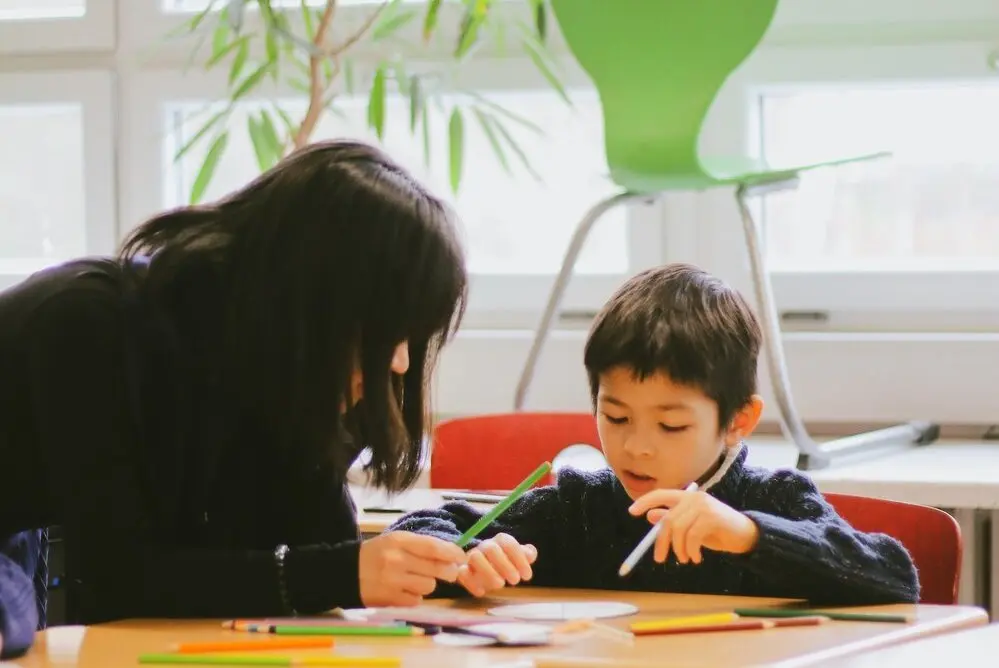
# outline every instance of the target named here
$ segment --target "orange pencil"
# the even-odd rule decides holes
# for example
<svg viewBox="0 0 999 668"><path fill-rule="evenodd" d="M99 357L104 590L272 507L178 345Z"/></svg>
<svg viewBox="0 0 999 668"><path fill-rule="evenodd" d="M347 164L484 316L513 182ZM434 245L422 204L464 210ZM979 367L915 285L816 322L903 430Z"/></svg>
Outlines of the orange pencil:
<svg viewBox="0 0 999 668"><path fill-rule="evenodd" d="M730 631L761 630L772 628L776 625L770 620L741 620L731 622L715 624L701 624L667 627L657 629L651 628L632 631L636 636L649 635L665 635Z"/></svg>
<svg viewBox="0 0 999 668"><path fill-rule="evenodd" d="M330 648L334 646L334 638L328 637L277 637L272 640L260 641L229 641L177 643L171 647L171 651L184 654L189 654L254 650L297 649Z"/></svg>
<svg viewBox="0 0 999 668"><path fill-rule="evenodd" d="M828 617L817 615L815 616L788 618L775 618L767 620L771 622L776 628L784 627L813 626L823 624L832 620Z"/></svg>

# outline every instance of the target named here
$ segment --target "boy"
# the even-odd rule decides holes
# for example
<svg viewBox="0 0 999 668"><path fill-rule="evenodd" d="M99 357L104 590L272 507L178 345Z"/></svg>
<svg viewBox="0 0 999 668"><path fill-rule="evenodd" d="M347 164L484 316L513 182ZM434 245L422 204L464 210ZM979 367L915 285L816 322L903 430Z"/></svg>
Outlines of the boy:
<svg viewBox="0 0 999 668"><path fill-rule="evenodd" d="M458 582L475 597L528 580L540 586L801 598L825 604L870 604L918 601L920 585L911 558L901 544L886 535L858 533L836 514L806 476L794 470L771 471L747 466L744 440L756 427L763 406L756 392L757 360L762 338L759 325L743 297L721 281L690 265L674 264L640 273L619 289L597 316L585 347L585 362L602 445L610 470L593 473L563 470L554 486L532 490L488 528L472 546ZM440 509L420 511L401 518L391 529L419 532L453 541L481 516L465 503L450 503ZM668 519L651 556L645 556L625 579L617 575L622 562L668 508ZM696 481L697 491L680 491ZM455 593L445 584L438 593Z"/></svg>
<svg viewBox="0 0 999 668"><path fill-rule="evenodd" d="M39 549L38 532L30 531L15 534L0 540L0 658L10 658L19 656L30 649L38 623L38 613L34 587L29 572L34 573Z"/></svg>

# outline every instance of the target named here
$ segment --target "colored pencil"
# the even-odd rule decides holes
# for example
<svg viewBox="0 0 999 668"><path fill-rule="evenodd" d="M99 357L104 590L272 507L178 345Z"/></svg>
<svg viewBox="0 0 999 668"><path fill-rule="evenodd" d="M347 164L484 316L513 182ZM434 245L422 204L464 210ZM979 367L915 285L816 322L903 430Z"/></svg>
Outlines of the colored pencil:
<svg viewBox="0 0 999 668"><path fill-rule="evenodd" d="M662 519L654 525L628 556L619 568L619 577L625 577L630 573L641 559L654 544L663 527L668 516L668 513L663 515ZM686 492L696 491L698 487L696 482L692 482L683 490Z"/></svg>
<svg viewBox="0 0 999 668"><path fill-rule="evenodd" d="M298 627L311 626L340 627L355 627L359 628L372 627L381 627L404 626L404 622L391 620L374 621L362 620L352 620L329 618L272 618L270 619L246 620L229 620L222 622L222 627L227 630L244 631L255 631L266 632L271 626L294 626Z"/></svg>
<svg viewBox="0 0 999 668"><path fill-rule="evenodd" d="M838 621L856 621L898 623L908 623L912 621L912 617L908 615L896 614L869 613L855 612L841 612L785 608L764 608L762 609L736 609L735 613L742 617L769 618L783 618L821 616Z"/></svg>
<svg viewBox="0 0 999 668"><path fill-rule="evenodd" d="M514 490L495 506L486 513L478 521L456 540L457 545L464 548L480 533L494 521L544 476L551 471L551 462L544 462L517 486Z"/></svg>
<svg viewBox="0 0 999 668"><path fill-rule="evenodd" d="M762 619L747 619L716 624L696 624L688 626L677 626L658 629L653 628L634 632L636 636L653 635L665 635L699 633L753 630L763 630L775 627L775 622Z"/></svg>
<svg viewBox="0 0 999 668"><path fill-rule="evenodd" d="M721 612L693 616L670 618L665 619L632 623L630 627L631 632L637 635L644 632L675 628L683 628L701 625L713 625L731 623L739 620L738 615L731 612Z"/></svg>
<svg viewBox="0 0 999 668"><path fill-rule="evenodd" d="M820 625L831 621L830 617L822 616L804 616L802 617L793 617L768 619L774 626L779 628L788 627L811 626Z"/></svg>
<svg viewBox="0 0 999 668"><path fill-rule="evenodd" d="M171 648L172 652L188 654L216 652L248 651L261 650L323 648L332 648L335 641L329 637L312 638L304 637L302 638L278 638L271 640L249 641L188 642L175 644Z"/></svg>
<svg viewBox="0 0 999 668"><path fill-rule="evenodd" d="M401 659L394 657L340 656L334 655L297 657L258 655L167 654L143 654L139 656L139 664L169 664L247 666L339 666L356 668L366 666L381 668L394 668L401 665Z"/></svg>
<svg viewBox="0 0 999 668"><path fill-rule="evenodd" d="M367 636L390 637L407 637L424 635L424 629L408 626L347 626L341 625L319 626L270 625L262 627L247 627L247 631L251 633L265 633L278 635L299 636Z"/></svg>

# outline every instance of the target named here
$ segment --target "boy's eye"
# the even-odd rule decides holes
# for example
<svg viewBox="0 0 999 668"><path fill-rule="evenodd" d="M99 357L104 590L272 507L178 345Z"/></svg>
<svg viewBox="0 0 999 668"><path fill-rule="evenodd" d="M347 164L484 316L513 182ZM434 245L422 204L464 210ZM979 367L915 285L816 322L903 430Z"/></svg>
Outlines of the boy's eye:
<svg viewBox="0 0 999 668"><path fill-rule="evenodd" d="M676 426L660 423L660 427L664 432L669 433L678 433L686 430L690 427L686 425L680 426Z"/></svg>
<svg viewBox="0 0 999 668"><path fill-rule="evenodd" d="M603 416L610 424L617 425L626 424L628 417L618 417L609 415L604 412Z"/></svg>

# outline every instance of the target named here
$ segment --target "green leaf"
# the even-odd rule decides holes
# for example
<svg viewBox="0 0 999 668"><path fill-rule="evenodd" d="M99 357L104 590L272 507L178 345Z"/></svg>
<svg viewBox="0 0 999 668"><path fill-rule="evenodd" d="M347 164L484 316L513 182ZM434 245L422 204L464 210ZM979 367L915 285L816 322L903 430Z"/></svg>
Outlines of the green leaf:
<svg viewBox="0 0 999 668"><path fill-rule="evenodd" d="M376 24L373 28L371 34L371 39L376 42L392 37L397 31L411 22L417 17L418 13L415 9L406 9L401 11L387 12L383 12L382 18Z"/></svg>
<svg viewBox="0 0 999 668"><path fill-rule="evenodd" d="M277 39L273 30L268 30L265 36L265 51L267 62L271 64L276 64L279 55L279 51ZM276 67L272 70L276 74L277 69Z"/></svg>
<svg viewBox="0 0 999 668"><path fill-rule="evenodd" d="M454 55L455 58L459 59L466 55L471 48L477 41L479 30L486 18L492 2L491 0L474 0L474 2L468 10L463 18L461 31L456 49Z"/></svg>
<svg viewBox="0 0 999 668"><path fill-rule="evenodd" d="M497 159L506 173L513 175L505 152L495 130L492 126L492 119L479 108L473 108L472 110L477 119L482 130L489 142Z"/></svg>
<svg viewBox="0 0 999 668"><path fill-rule="evenodd" d="M494 126L501 138L505 141L509 148L513 151L520 161L525 170L534 178L539 181L542 181L540 174L533 168L527 155L509 131L498 118L493 118Z"/></svg>
<svg viewBox="0 0 999 668"><path fill-rule="evenodd" d="M342 74L343 72L345 90L349 95L353 95L355 89L354 84L355 80L352 60L348 58L344 58L342 61Z"/></svg>
<svg viewBox="0 0 999 668"><path fill-rule="evenodd" d="M211 14L219 0L211 0L206 6L191 18L185 21L168 31L166 35L167 39L174 38L186 33L195 33L209 14Z"/></svg>
<svg viewBox="0 0 999 668"><path fill-rule="evenodd" d="M222 14L219 19L213 34L212 53L214 58L225 49L230 33L230 28L225 17L227 10L223 10Z"/></svg>
<svg viewBox="0 0 999 668"><path fill-rule="evenodd" d="M410 78L406 72L402 62L400 61L396 61L391 64L392 76L396 84L397 91L402 95L409 95Z"/></svg>
<svg viewBox="0 0 999 668"><path fill-rule="evenodd" d="M261 111L261 128L274 156L274 162L279 161L283 154L284 143L279 136L271 116L265 109Z"/></svg>
<svg viewBox="0 0 999 668"><path fill-rule="evenodd" d="M174 161L179 161L183 156L187 154L193 146L200 142L203 137L209 132L221 121L226 120L231 110L231 106L228 107L216 113L206 121L204 125L189 139L180 148L174 156Z"/></svg>
<svg viewBox="0 0 999 668"><path fill-rule="evenodd" d="M429 168L431 164L430 139L430 130L429 126L430 122L429 117L427 113L426 102L424 97L420 114L422 121L422 140L425 165Z"/></svg>
<svg viewBox="0 0 999 668"><path fill-rule="evenodd" d="M280 118L286 129L288 136L292 136L298 131L298 124L292 120L289 114L282 108L274 102L273 107L275 111Z"/></svg>
<svg viewBox="0 0 999 668"><path fill-rule="evenodd" d="M535 28L539 42L543 45L547 40L547 27L548 23L547 12L547 8L545 0L531 0L532 10Z"/></svg>
<svg viewBox="0 0 999 668"><path fill-rule="evenodd" d="M380 140L384 138L385 118L385 100L386 96L385 83L385 69L384 65L380 65L376 71L373 80L369 99L368 110L368 125L375 130L376 134Z"/></svg>
<svg viewBox="0 0 999 668"><path fill-rule="evenodd" d="M241 42L231 65L227 84L231 87L234 83L241 75L249 54L249 45L247 37L241 37Z"/></svg>
<svg viewBox="0 0 999 668"><path fill-rule="evenodd" d="M522 127L540 135L544 134L543 129L535 123L523 116L511 111L480 93L468 89L463 92L473 98L480 104L490 109L516 123Z"/></svg>
<svg viewBox="0 0 999 668"><path fill-rule="evenodd" d="M442 0L429 0L424 20L423 31L423 38L425 42L429 42L437 25Z"/></svg>
<svg viewBox="0 0 999 668"><path fill-rule="evenodd" d="M411 133L415 134L421 111L424 107L423 93L420 78L414 74L410 79L409 90L410 118L410 129Z"/></svg>
<svg viewBox="0 0 999 668"><path fill-rule="evenodd" d="M300 7L306 36L310 41L314 39L315 33L315 23L313 19L313 12L309 5L308 0L300 0Z"/></svg>
<svg viewBox="0 0 999 668"><path fill-rule="evenodd" d="M231 99L234 101L238 100L250 93L260 82L268 72L271 66L271 63L264 63L256 69L241 82L236 91L232 94Z"/></svg>
<svg viewBox="0 0 999 668"><path fill-rule="evenodd" d="M217 64L234 50L247 47L248 35L244 35L239 37L235 40L229 43L220 51L213 53L212 57L205 63L205 69L208 70Z"/></svg>
<svg viewBox="0 0 999 668"><path fill-rule="evenodd" d="M248 129L260 172L270 169L281 157L282 147L270 117L265 111L261 111L259 116L252 114L248 116Z"/></svg>
<svg viewBox="0 0 999 668"><path fill-rule="evenodd" d="M449 147L449 170L450 184L453 192L457 193L461 182L464 152L464 122L460 108L456 107L452 111L448 125Z"/></svg>
<svg viewBox="0 0 999 668"><path fill-rule="evenodd" d="M199 203L212 179L219 163L226 149L228 141L228 131L223 131L215 140L207 152L205 159L196 177L191 190L190 197L190 203L195 204Z"/></svg>
<svg viewBox="0 0 999 668"><path fill-rule="evenodd" d="M523 45L528 55L536 67L547 80L566 104L572 108L573 104L560 80L548 63L546 54L544 52L544 47L537 43L534 37L529 34L525 34Z"/></svg>

